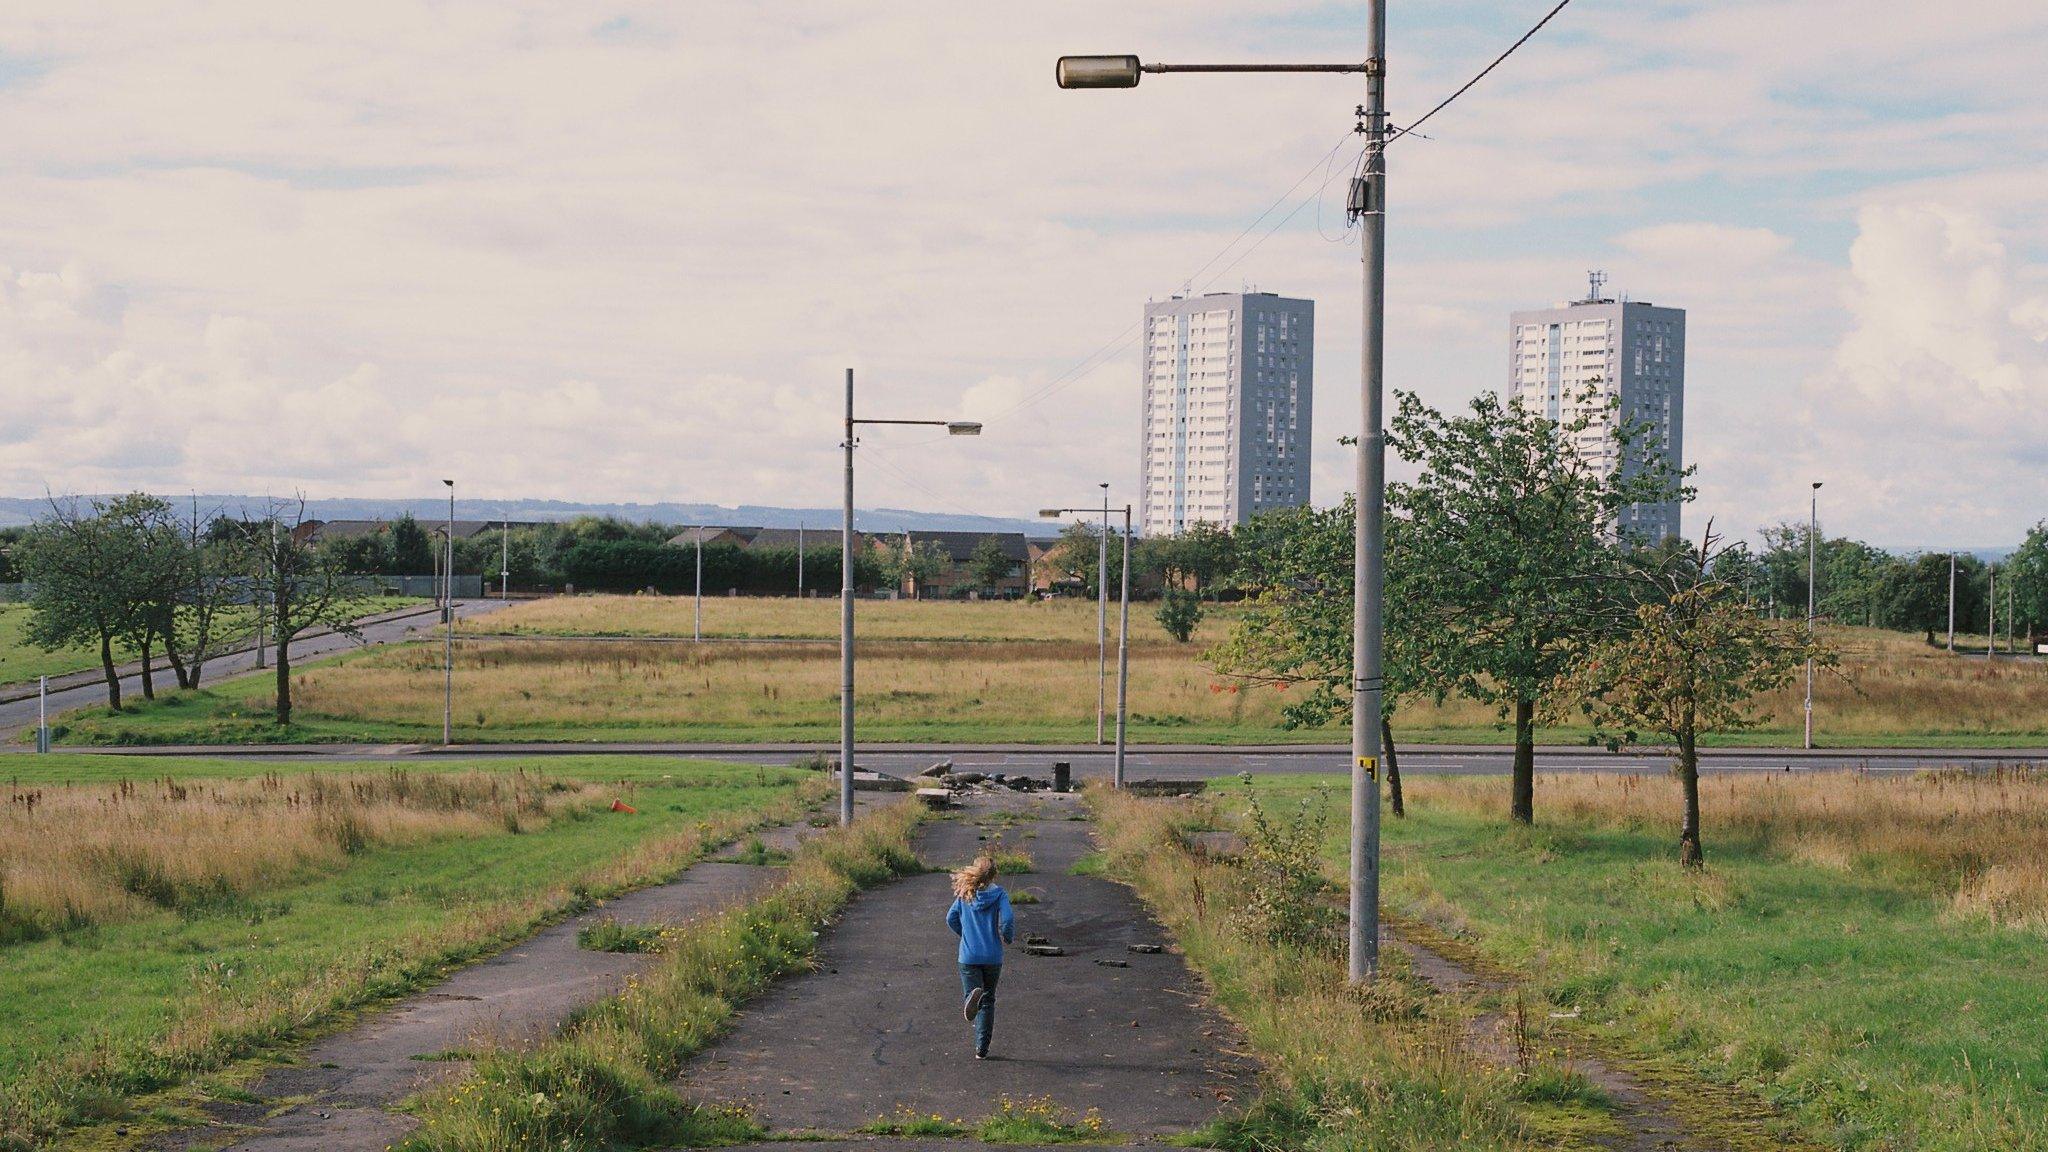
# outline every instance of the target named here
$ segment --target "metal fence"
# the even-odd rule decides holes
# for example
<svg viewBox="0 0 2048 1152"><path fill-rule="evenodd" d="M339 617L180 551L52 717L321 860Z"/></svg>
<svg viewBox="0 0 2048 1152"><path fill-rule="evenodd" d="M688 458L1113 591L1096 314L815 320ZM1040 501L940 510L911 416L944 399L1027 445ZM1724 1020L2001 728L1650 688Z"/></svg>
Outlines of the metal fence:
<svg viewBox="0 0 2048 1152"><path fill-rule="evenodd" d="M375 582L385 594L412 597L435 598L439 595L440 577L431 575L380 576L365 577ZM484 577L480 575L458 575L453 579L453 595L457 598L482 598L484 594Z"/></svg>

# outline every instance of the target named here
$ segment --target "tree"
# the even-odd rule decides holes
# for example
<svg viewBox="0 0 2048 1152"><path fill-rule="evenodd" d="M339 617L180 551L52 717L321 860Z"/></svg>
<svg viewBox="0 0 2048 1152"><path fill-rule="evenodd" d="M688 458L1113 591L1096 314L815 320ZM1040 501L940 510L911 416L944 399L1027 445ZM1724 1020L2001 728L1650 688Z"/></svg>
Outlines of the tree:
<svg viewBox="0 0 2048 1152"><path fill-rule="evenodd" d="M2040 521L2031 528L2019 548L2008 558L2004 569L2012 583L2015 616L2026 636L2033 637L2048 621L2048 521Z"/></svg>
<svg viewBox="0 0 2048 1152"><path fill-rule="evenodd" d="M1049 566L1060 576L1080 583L1086 595L1093 597L1098 595L1097 584L1102 538L1101 527L1077 520L1064 527L1048 556ZM1113 588L1121 579L1122 549L1113 542L1108 550L1109 566L1106 577Z"/></svg>
<svg viewBox="0 0 2048 1152"><path fill-rule="evenodd" d="M1188 643L1203 617L1202 600L1196 593L1176 586L1168 586L1164 591L1156 615L1159 622L1168 635L1180 643Z"/></svg>
<svg viewBox="0 0 2048 1152"><path fill-rule="evenodd" d="M358 640L361 636L353 621L366 595L360 579L347 571L334 554L318 550L299 540L296 530L304 520L304 501L271 503L264 517L248 525L246 547L253 564L248 580L257 600L266 608L273 634L275 675L275 722L281 727L290 725L292 713L290 647L301 634L321 626Z"/></svg>
<svg viewBox="0 0 2048 1152"><path fill-rule="evenodd" d="M21 545L26 534L23 528L0 528L0 584L9 584L22 582L23 578L16 551Z"/></svg>
<svg viewBox="0 0 2048 1152"><path fill-rule="evenodd" d="M185 533L165 500L138 492L111 501L100 514L116 522L128 546L126 587L132 598L124 615L124 640L140 657L140 683L145 700L155 699L153 656L160 643L180 685L186 684L187 671L177 651L178 613L191 594L189 554Z"/></svg>
<svg viewBox="0 0 2048 1152"><path fill-rule="evenodd" d="M978 586L986 590L993 591L1010 576L1016 564L1005 551L1000 540L993 536L984 536L978 540L970 556L968 567Z"/></svg>
<svg viewBox="0 0 2048 1152"><path fill-rule="evenodd" d="M906 536L906 546L900 558L901 576L910 582L914 598L921 599L926 588L944 575L950 565L950 559L943 547L934 541L919 541L912 544Z"/></svg>
<svg viewBox="0 0 2048 1152"><path fill-rule="evenodd" d="M396 575L422 575L439 571L438 549L426 530L409 512L392 523L390 530L389 562Z"/></svg>
<svg viewBox="0 0 2048 1152"><path fill-rule="evenodd" d="M137 544L129 521L107 514L108 506L95 500L82 511L76 502L51 501L51 515L30 528L19 548L23 573L34 587L26 636L45 651L77 646L97 646L107 691L108 708L118 711L122 706L122 692L114 653L116 643L131 633L139 595L135 585Z"/></svg>
<svg viewBox="0 0 2048 1152"><path fill-rule="evenodd" d="M1177 535L1146 540L1144 550L1150 563L1171 582L1183 583L1196 592L1213 598L1235 567L1235 538L1227 528L1201 521L1192 525Z"/></svg>
<svg viewBox="0 0 2048 1152"><path fill-rule="evenodd" d="M1205 655L1218 672L1253 683L1265 683L1283 692L1299 686L1307 690L1282 708L1283 725L1315 727L1351 719L1354 503L1349 495L1341 506L1325 509L1302 506L1270 510L1239 526L1236 536L1237 569L1229 578L1251 595L1230 637ZM1397 518L1386 524L1382 716L1380 721L1390 803L1396 817L1405 814L1391 721L1402 696L1421 693L1442 700L1449 686L1426 682L1418 653L1428 629L1426 605L1416 594L1410 532Z"/></svg>
<svg viewBox="0 0 2048 1152"><path fill-rule="evenodd" d="M1403 522L1414 553L1406 591L1429 610L1414 640L1419 682L1446 687L1512 715L1515 746L1510 812L1514 822L1533 822L1534 730L1538 706L1599 637L1598 597L1621 549L1634 545L1617 526L1628 505L1690 499L1691 493L1663 462L1638 425L1619 419L1616 407L1590 391L1577 399L1572 417L1557 422L1521 403L1487 392L1472 400L1467 414L1447 416L1400 392L1389 441L1401 458L1421 469L1415 480L1387 486L1389 511ZM1611 420L1611 464L1577 450L1582 438Z"/></svg>
<svg viewBox="0 0 2048 1152"><path fill-rule="evenodd" d="M1716 540L1710 526L1699 547L1657 568L1630 572L1628 597L1615 605L1626 618L1626 626L1603 638L1563 682L1567 690L1581 697L1584 710L1601 724L1620 730L1608 743L1612 749L1651 733L1668 739L1676 748L1675 768L1683 795L1679 857L1683 867L1698 868L1704 864L1698 779L1698 739L1702 734L1738 729L1754 722L1753 699L1788 683L1809 658L1832 665L1833 654L1810 639L1800 624L1769 620L1739 588L1712 574Z"/></svg>

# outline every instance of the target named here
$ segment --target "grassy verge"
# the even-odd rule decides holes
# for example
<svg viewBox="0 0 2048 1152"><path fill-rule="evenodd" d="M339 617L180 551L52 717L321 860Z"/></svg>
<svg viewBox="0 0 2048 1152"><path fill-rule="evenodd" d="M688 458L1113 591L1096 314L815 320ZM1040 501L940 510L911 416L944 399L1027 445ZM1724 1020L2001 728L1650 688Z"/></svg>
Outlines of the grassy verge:
<svg viewBox="0 0 2048 1152"><path fill-rule="evenodd" d="M815 778L788 770L636 758L588 757L548 763L549 774L632 791L637 817L579 808L517 835L506 828L391 847L366 846L335 873L314 869L283 873L237 897L61 932L41 940L0 947L0 1149L27 1148L64 1126L114 1119L148 1122L154 1108L177 1108L176 1094L141 1099L338 1021L353 1007L413 991L461 963L481 957L597 899L668 878L710 850L768 821L795 817L820 787ZM516 763L447 765L450 772L513 772ZM164 771L163 764L106 764L103 770ZM225 763L223 773L243 773L249 766ZM182 765L188 774L204 771L204 762Z"/></svg>
<svg viewBox="0 0 2048 1152"><path fill-rule="evenodd" d="M819 931L856 890L923 868L907 845L921 810L914 804L899 804L869 815L857 825L812 839L796 852L783 885L771 895L670 934L658 965L624 993L582 1012L560 1038L530 1050L487 1053L466 1080L431 1093L418 1104L423 1126L401 1146L408 1152L508 1152L533 1148L598 1149L729 1143L761 1135L758 1127L744 1112L701 1106L684 1098L670 1085L686 1059L721 1032L741 1004L777 978L808 967Z"/></svg>
<svg viewBox="0 0 2048 1152"><path fill-rule="evenodd" d="M1562 1013L1597 1042L1685 1078L1701 1077L1789 1117L1809 1140L1847 1150L2048 1150L2048 964L2047 780L2023 775L1875 779L1843 774L1800 778L1716 778L1703 786L1708 870L1691 876L1675 866L1676 786L1666 779L1543 778L1537 785L1537 828L1507 827L1505 780L1413 780L1407 818L1386 823L1389 906L1478 960L1525 976L1539 1019ZM1335 778L1263 780L1258 789L1276 805L1293 792L1327 805L1341 830L1344 782ZM1342 868L1343 846L1333 837L1326 854L1333 875Z"/></svg>
<svg viewBox="0 0 2048 1152"><path fill-rule="evenodd" d="M1279 947L1241 931L1233 914L1253 896L1239 870L1184 850L1182 833L1209 820L1202 804L1142 800L1091 789L1111 872L1134 885L1184 949L1189 962L1208 982L1218 1004L1239 1022L1267 1069L1263 1095L1242 1113L1192 1137L1203 1145L1235 1152L1437 1149L1516 1150L1533 1148L1512 1078L1464 1055L1461 1020L1450 1006L1423 993L1397 961L1389 965L1390 978L1361 993L1347 989L1341 957L1332 949Z"/></svg>

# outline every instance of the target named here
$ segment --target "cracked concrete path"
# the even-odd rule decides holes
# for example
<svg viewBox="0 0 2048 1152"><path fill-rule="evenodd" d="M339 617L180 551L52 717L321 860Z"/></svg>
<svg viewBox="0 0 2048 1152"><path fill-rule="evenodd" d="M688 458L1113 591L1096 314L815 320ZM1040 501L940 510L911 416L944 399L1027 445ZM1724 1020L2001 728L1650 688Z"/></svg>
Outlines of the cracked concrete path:
<svg viewBox="0 0 2048 1152"><path fill-rule="evenodd" d="M433 1083L468 1069L468 1061L442 1058L485 1040L528 1043L550 1036L576 1009L621 991L628 977L645 969L659 957L588 951L577 946L578 931L609 918L624 924L679 925L761 895L781 882L782 869L719 861L742 850L750 835L665 884L629 893L541 931L486 960L458 971L432 988L371 1012L354 1026L309 1045L294 1063L267 1071L250 1089L263 1103L221 1105L215 1115L220 1126L175 1130L148 1145L166 1151L219 1146L225 1131L240 1136L225 1148L238 1152L379 1152L411 1131L417 1122L388 1108ZM767 848L789 851L814 830L801 823L760 833Z"/></svg>
<svg viewBox="0 0 2048 1152"><path fill-rule="evenodd" d="M1077 796L974 796L956 817L927 824L918 841L920 856L935 868L962 864L999 836L1004 847L1031 853L1034 871L1000 878L1017 903L1018 943L1038 935L1065 949L1065 956L1040 958L1012 947L1005 963L991 1060L974 1061L968 1026L962 1021L955 940L943 921L951 897L944 873L912 877L857 897L822 942L817 971L782 983L743 1010L733 1030L686 1068L681 1087L694 1098L747 1105L775 1133L846 1133L903 1109L974 1123L993 1111L1001 1099L1047 1098L1076 1117L1094 1108L1109 1130L1140 1137L1186 1132L1214 1118L1225 1102L1254 1090L1255 1067L1241 1054L1235 1030L1209 1006L1179 955L1130 953L1129 944L1167 944L1169 939L1133 892L1106 879L1068 873L1094 847ZM844 1141L802 1147L895 1150L972 1148L960 1141Z"/></svg>

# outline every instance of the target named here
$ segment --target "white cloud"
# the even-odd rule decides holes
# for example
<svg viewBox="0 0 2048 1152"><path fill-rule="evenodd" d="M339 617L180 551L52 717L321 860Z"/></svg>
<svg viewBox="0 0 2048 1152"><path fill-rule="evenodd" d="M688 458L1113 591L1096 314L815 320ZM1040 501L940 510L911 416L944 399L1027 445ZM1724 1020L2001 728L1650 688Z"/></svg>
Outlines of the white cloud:
<svg viewBox="0 0 2048 1152"><path fill-rule="evenodd" d="M2040 423L2048 405L2048 290L2030 283L1989 221L1939 203L1877 205L1862 212L1850 259L1854 282L1848 299L1855 325L1837 347L1830 369L1816 381L1810 396L1808 418L1819 462L1845 479L1854 519L1866 532L1896 541L1996 540L2023 521L2043 515L2039 480L2048 464Z"/></svg>
<svg viewBox="0 0 2048 1152"><path fill-rule="evenodd" d="M1035 4L1026 9L812 0L781 5L457 3L356 5L343 20L287 7L205 2L119 11L21 2L0 13L0 55L42 62L34 77L0 82L0 402L0 491L143 486L380 495L432 493L446 474L478 494L821 505L835 502L841 374L860 369L862 411L986 418L981 440L917 445L906 432L875 435L861 502L1026 513L1072 487L1134 480L1136 353L1088 358L1225 243L1351 127L1352 81L1325 77L1152 78L1132 93L1060 93L1049 77L1058 52L1133 47L1162 59L1354 55L1356 20L1316 0ZM2048 124L2035 71L2048 31L2037 5L1985 0L1930 26L1906 0L1647 1L1560 21L1395 155L1389 381L1447 405L1501 378L1506 311L1563 296L1603 264L1623 287L1692 310L1688 446L1702 465L1703 507L1744 526L1767 517L1820 441L1793 416L1842 334L1884 306L1844 302L1849 222L1899 188L2004 226L2013 309L1966 363L2024 364L2015 336L2043 327L2037 188ZM1319 301L1315 490L1334 499L1351 472L1335 438L1357 424L1357 247L1336 243L1341 167L1321 213L1309 208L1213 285L1250 283ZM1507 4L1404 10L1396 24L1395 119L1413 116L1519 33L1529 13ZM1904 109L1879 78L1908 65L1939 75L1939 105ZM1857 514L1888 539L1923 532L1874 499ZM1081 363L1077 379L1011 413ZM1984 530L2010 536L2018 511ZM1897 432L1856 424L1870 443Z"/></svg>

